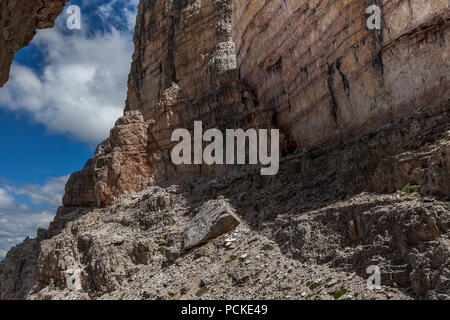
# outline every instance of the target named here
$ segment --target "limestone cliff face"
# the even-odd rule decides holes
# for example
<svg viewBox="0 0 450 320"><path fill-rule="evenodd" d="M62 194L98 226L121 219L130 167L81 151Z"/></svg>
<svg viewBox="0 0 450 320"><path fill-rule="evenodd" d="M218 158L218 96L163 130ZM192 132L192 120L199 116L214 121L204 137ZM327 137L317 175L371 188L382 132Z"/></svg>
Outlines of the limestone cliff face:
<svg viewBox="0 0 450 320"><path fill-rule="evenodd" d="M14 58L14 54L31 41L36 33L36 29L43 29L53 27L56 17L60 14L63 9L65 4L68 0L52 0L48 1L34 0L21 1L17 0L2 0L0 6L0 87L4 85L8 80L10 67Z"/></svg>
<svg viewBox="0 0 450 320"><path fill-rule="evenodd" d="M190 1L140 1L135 32L135 51L131 68L125 119L129 111L140 112L144 117L137 123L134 116L128 127L135 123L144 136L147 129L147 142L140 141L138 154L147 154L147 160L139 160L139 178L126 181L127 173L120 177L121 167L126 171L131 166L120 160L120 145L115 145L116 139L109 139L94 159L96 170L76 174L92 177L85 181L95 193L88 197L99 199L104 192L113 200L125 194L141 190L149 179L167 178L186 173L205 173L218 169L195 166L176 167L170 162L171 134L175 128L193 128L193 120L202 120L205 128L225 128L272 127L279 128L283 134L295 138L302 148L306 148L343 143L376 129L387 123L410 115L416 111L446 101L449 97L449 64L448 49L449 1L379 1L383 21L381 31L366 28L366 9L373 1L280 1L188 0ZM133 143L130 139L120 143Z"/></svg>
<svg viewBox="0 0 450 320"><path fill-rule="evenodd" d="M135 35L136 50L130 77L127 110L140 110L146 119L153 118L156 105L160 102L164 91L174 82L181 88L187 100L197 102L209 96L213 90L235 81L243 82L255 93L258 105L275 113L275 125L293 136L304 146L347 141L352 138L379 127L385 123L408 115L421 108L444 100L449 94L448 20L450 12L448 1L375 1L381 7L383 23L380 31L368 29L366 10L374 1L342 1L273 0L269 1L205 0L181 1L141 1Z"/></svg>
<svg viewBox="0 0 450 320"><path fill-rule="evenodd" d="M233 39L236 47L237 65L241 79L256 90L259 103L275 111L277 118L277 126L287 131L305 146L343 142L377 128L386 123L408 115L417 110L448 98L450 85L448 77L450 66L448 52L449 2L444 0L429 1L425 0L413 1L392 0L388 1L356 0L339 1L275 0L271 1L233 1ZM382 9L382 27L380 31L367 29L366 22L369 15L365 14L368 7L375 3Z"/></svg>

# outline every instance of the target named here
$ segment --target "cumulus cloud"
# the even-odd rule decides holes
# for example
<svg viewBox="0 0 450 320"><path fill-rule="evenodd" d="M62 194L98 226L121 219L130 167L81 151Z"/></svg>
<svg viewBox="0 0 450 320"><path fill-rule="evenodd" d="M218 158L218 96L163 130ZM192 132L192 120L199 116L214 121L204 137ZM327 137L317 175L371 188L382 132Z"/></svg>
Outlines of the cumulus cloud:
<svg viewBox="0 0 450 320"><path fill-rule="evenodd" d="M7 208L0 209L0 260L5 256L7 251L13 246L21 242L27 237L35 237L38 228L47 228L49 224L53 219L55 215L55 212L47 210L34 211L32 208L25 205L15 204Z"/></svg>
<svg viewBox="0 0 450 320"><path fill-rule="evenodd" d="M0 189L0 209L2 208L6 208L12 205L14 201L13 197L7 193L7 191L1 188Z"/></svg>
<svg viewBox="0 0 450 320"><path fill-rule="evenodd" d="M103 22L108 24L113 23L116 25L122 25L126 27L130 31L134 29L135 23L136 14L136 10L139 0L132 0L128 1L128 5L124 5L121 0L113 0L98 6L98 12ZM116 13L119 12L119 14Z"/></svg>
<svg viewBox="0 0 450 320"><path fill-rule="evenodd" d="M82 0L81 5L83 22L81 31L68 31L65 25L66 15L62 14L57 20L55 29L39 30L31 46L44 57L42 61L36 62L31 68L17 63L13 63L9 81L0 91L0 107L15 112L26 113L35 121L45 126L50 133L67 135L76 140L95 145L106 137L118 117L122 115L127 91L127 82L133 50L133 31L138 0L125 1L111 0L99 0L94 4L89 0ZM10 182L0 184L0 261L8 250L28 236L34 237L38 227L46 228L54 216L62 197L68 176L50 179L42 185L16 185Z"/></svg>
<svg viewBox="0 0 450 320"><path fill-rule="evenodd" d="M131 40L114 29L109 34L100 34L90 38L85 38L81 36L66 36L54 29L39 34L35 43L40 44L45 51L49 64L44 67L43 74L39 76L34 70L16 64L12 65L10 80L1 91L0 104L13 111L23 110L32 115L34 120L46 126L50 132L69 135L78 140L90 143L97 143L105 138L116 120L122 113L126 96L126 86L131 58Z"/></svg>
<svg viewBox="0 0 450 320"><path fill-rule="evenodd" d="M135 27L136 19L136 8L138 4L139 0L130 0L129 3L129 7L125 7L123 10L123 15L124 15L127 26L130 31L133 31Z"/></svg>
<svg viewBox="0 0 450 320"><path fill-rule="evenodd" d="M56 213L56 209L61 203L62 196L64 192L64 186L69 176L64 177L52 178L42 185L29 184L27 185L17 186L3 183L0 189L0 260L5 256L7 251L13 246L19 243L27 237L35 237L38 228L47 228L49 224L53 219ZM36 206L20 203L15 199L18 195L27 197L32 204L38 204L41 206Z"/></svg>
<svg viewBox="0 0 450 320"><path fill-rule="evenodd" d="M116 119L122 115L127 91L127 82L133 49L132 32L119 30L111 25L107 28L92 34L87 26L82 32L67 32L64 28L64 19L59 19L56 28L48 30L39 30L32 43L43 53L45 60L42 70L35 70L15 63L12 67L9 81L0 91L0 106L13 111L25 111L37 122L42 124L52 133L68 135L74 139L94 145L107 137ZM135 8L128 6L123 6L121 18L128 26L135 17ZM99 15L112 15L113 8L103 5Z"/></svg>
<svg viewBox="0 0 450 320"><path fill-rule="evenodd" d="M118 0L112 0L98 7L98 11L100 16L104 22L108 21L114 13L114 6L117 4Z"/></svg>
<svg viewBox="0 0 450 320"><path fill-rule="evenodd" d="M37 204L44 204L56 207L56 206L60 205L64 192L65 185L69 177L69 175L61 177L55 178L50 178L46 183L42 185L34 184L27 184L20 186L6 186L7 190L12 193L18 195L23 195L27 196L32 203ZM0 193L0 200L1 198L1 191Z"/></svg>

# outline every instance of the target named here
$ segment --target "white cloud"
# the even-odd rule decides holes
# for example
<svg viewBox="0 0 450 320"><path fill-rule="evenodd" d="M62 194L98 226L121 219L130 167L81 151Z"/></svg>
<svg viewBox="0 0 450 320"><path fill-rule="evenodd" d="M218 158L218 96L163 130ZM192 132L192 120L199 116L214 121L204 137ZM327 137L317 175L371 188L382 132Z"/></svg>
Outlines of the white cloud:
<svg viewBox="0 0 450 320"><path fill-rule="evenodd" d="M92 12L83 12L83 8L92 5L91 0L82 0L83 30L75 32L69 32L64 29L66 16L62 15L57 19L55 29L39 30L32 44L44 55L44 60L31 69L23 65L13 63L9 81L0 91L0 107L29 114L33 120L44 125L50 133L67 135L75 139L95 145L106 137L117 118L122 115L127 91L127 82L134 45L132 33L134 26L138 0L126 2L111 0L111 6L106 5L100 14L104 19L104 31L96 33L89 29L89 22L98 23L92 20ZM55 215L57 206L61 203L65 183L68 177L52 178L42 185L14 185L8 182L0 184L0 261L7 253L5 252L28 236L34 237L38 227L46 228ZM26 196L28 205L19 202L18 197Z"/></svg>
<svg viewBox="0 0 450 320"><path fill-rule="evenodd" d="M101 5L98 7L98 11L103 21L107 21L111 16L114 12L114 6L117 2L119 0L112 0L105 4Z"/></svg>
<svg viewBox="0 0 450 320"><path fill-rule="evenodd" d="M9 195L7 191L1 188L0 189L0 209L8 207L12 205L14 201L13 197L10 195Z"/></svg>
<svg viewBox="0 0 450 320"><path fill-rule="evenodd" d="M136 10L139 0L129 0L126 6L118 0L112 0L98 7L98 12L101 18L104 23L110 23L112 22L117 25L121 25L126 26L128 30L132 31L134 29L136 17ZM117 14L117 6L120 6L119 13L121 14Z"/></svg>
<svg viewBox="0 0 450 320"><path fill-rule="evenodd" d="M130 2L132 6L132 9L126 8L123 9L124 12L124 16L126 20L128 29L131 31L133 31L135 27L136 19L136 9L138 2L138 0L131 0Z"/></svg>
<svg viewBox="0 0 450 320"><path fill-rule="evenodd" d="M13 111L25 111L37 122L45 125L49 132L59 134L65 134L77 140L86 142L94 145L107 137L116 119L122 115L127 92L127 81L131 63L131 58L134 46L131 32L121 32L112 27L107 31L87 36L87 29L77 33L62 32L63 25L60 18L56 28L48 30L39 30L32 43L45 55L44 67L39 72L15 63L11 69L10 79L4 87L0 89L0 106ZM127 25L131 23L135 12L125 6L123 8ZM111 8L106 5L103 14L112 14Z"/></svg>
<svg viewBox="0 0 450 320"><path fill-rule="evenodd" d="M35 237L38 228L48 228L49 223L53 220L55 214L55 210L37 210L34 208L24 205L15 203L8 207L0 209L0 259L5 256L7 251L13 246L21 242L27 237Z"/></svg>
<svg viewBox="0 0 450 320"><path fill-rule="evenodd" d="M5 256L7 251L13 246L21 242L27 237L35 237L38 228L47 228L49 224L54 218L55 214L54 210L33 210L33 208L27 206L14 204L8 208L4 208L0 209L0 219L2 222L0 225L0 257Z"/></svg>
<svg viewBox="0 0 450 320"><path fill-rule="evenodd" d="M29 198L32 203L37 204L44 204L57 207L61 204L61 200L64 194L65 185L69 177L69 175L61 177L55 178L50 178L44 185L30 184L23 185L18 187L14 186L5 186L8 190L11 193L19 195L25 195Z"/></svg>
<svg viewBox="0 0 450 320"><path fill-rule="evenodd" d="M56 208L60 205L65 186L68 176L51 178L43 185L30 184L26 185L18 186L3 183L0 189L0 259L5 256L7 251L13 246L19 243L28 236L35 237L38 228L47 228L49 224L53 219L56 213ZM18 195L24 195L34 204L44 205L42 206L33 206L18 202L15 198Z"/></svg>

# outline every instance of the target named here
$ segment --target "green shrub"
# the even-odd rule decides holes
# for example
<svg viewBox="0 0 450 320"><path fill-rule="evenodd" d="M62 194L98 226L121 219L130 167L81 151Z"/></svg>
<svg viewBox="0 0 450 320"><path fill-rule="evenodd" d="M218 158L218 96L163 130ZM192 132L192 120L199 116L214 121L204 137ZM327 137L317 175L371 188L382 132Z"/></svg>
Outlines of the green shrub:
<svg viewBox="0 0 450 320"><path fill-rule="evenodd" d="M419 188L419 185L415 185L415 184L408 183L405 187L404 186L400 192L403 194L410 194L417 193Z"/></svg>
<svg viewBox="0 0 450 320"><path fill-rule="evenodd" d="M200 297L208 292L208 290L209 290L207 286L204 286L202 287L197 291L196 296L199 297Z"/></svg>
<svg viewBox="0 0 450 320"><path fill-rule="evenodd" d="M316 283L312 283L309 285L309 289L312 290L314 290L320 285Z"/></svg>
<svg viewBox="0 0 450 320"><path fill-rule="evenodd" d="M273 250L273 246L270 245L270 244L266 244L260 249L264 251L269 251Z"/></svg>
<svg viewBox="0 0 450 320"><path fill-rule="evenodd" d="M342 288L338 290L333 293L334 299L336 300L340 298L340 297L344 295L348 292L344 287L340 287Z"/></svg>

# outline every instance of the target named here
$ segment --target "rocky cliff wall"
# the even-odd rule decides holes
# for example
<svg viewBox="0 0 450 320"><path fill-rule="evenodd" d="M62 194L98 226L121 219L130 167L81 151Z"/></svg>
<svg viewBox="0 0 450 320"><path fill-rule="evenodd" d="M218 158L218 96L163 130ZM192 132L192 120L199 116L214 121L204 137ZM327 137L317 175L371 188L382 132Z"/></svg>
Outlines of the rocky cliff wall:
<svg viewBox="0 0 450 320"><path fill-rule="evenodd" d="M65 4L68 0L52 0L48 1L34 0L21 1L15 0L2 0L0 6L0 87L4 85L8 80L10 67L12 63L15 53L19 51L22 47L27 46L36 33L36 29L43 29L53 27L56 17L60 14L63 9Z"/></svg>
<svg viewBox="0 0 450 320"><path fill-rule="evenodd" d="M125 194L141 190L150 179L167 178L188 173L205 173L218 169L209 167L175 167L170 160L170 151L174 144L169 139L175 128L192 129L194 120L202 120L205 128L222 128L277 127L286 136L294 137L302 148L334 145L348 141L392 121L406 117L418 110L446 101L450 95L448 46L449 6L447 1L377 1L383 14L381 31L368 29L366 11L372 1L252 1L213 0L140 1L135 32L135 50L130 75L125 119L134 111L126 127L131 132L136 130L146 137L139 141L131 139L108 139L93 160L95 169L80 175L94 178L84 182L74 178L69 181L69 193L64 199L70 199L71 182L88 184L95 193L88 197L99 200L105 192L112 201ZM138 164L132 158L124 162L120 152L124 143L140 154ZM139 178L134 179L126 172L135 172L139 170ZM125 130L119 120L119 127L112 130ZM74 201L66 201L66 205L74 205ZM135 112L143 114L142 120Z"/></svg>
<svg viewBox="0 0 450 320"><path fill-rule="evenodd" d="M343 142L377 128L386 123L408 115L417 110L448 98L450 85L448 77L450 67L448 37L450 7L448 1L409 1L393 0L389 1L333 0L312 1L304 0L274 0L270 1L233 1L232 34L236 49L236 57L240 78L257 92L258 103L274 110L277 116L276 124L298 140L302 146L310 146ZM381 30L369 30L365 24L369 16L366 11L371 4L376 4L381 8L382 22Z"/></svg>
<svg viewBox="0 0 450 320"><path fill-rule="evenodd" d="M377 128L387 122L406 116L419 109L448 98L449 84L448 32L450 7L447 1L375 1L382 10L382 30L369 30L366 25L367 17L366 10L374 1L305 1L281 1L188 0L184 1L142 1L139 8L135 37L136 50L130 76L127 110L140 110L146 119L151 119L164 91L176 82L189 101L196 102L209 95L211 90L237 80L247 85L255 93L258 104L276 113L276 125L294 137L304 146L342 142Z"/></svg>
<svg viewBox="0 0 450 320"><path fill-rule="evenodd" d="M192 129L194 120L202 120L206 128L223 128L276 127L299 142L301 148L342 143L391 121L407 116L424 107L435 105L448 99L449 87L448 29L449 7L447 1L379 1L383 20L381 31L368 30L366 25L368 1L212 1L160 1L140 1L135 34L135 50L130 75L125 117L119 120L108 139L98 147L95 157L88 162L83 170L73 175L67 184L63 204L68 208L99 206L105 194L109 204L124 195L139 191L154 179L174 177L181 173L207 173L217 169L203 166L175 167L170 160L170 151L174 144L170 140L171 132L178 127ZM36 27L50 27L65 1L29 4L19 10L15 1L2 2L2 22L4 26L0 41L4 41L1 68L5 79L14 52L31 40Z"/></svg>

